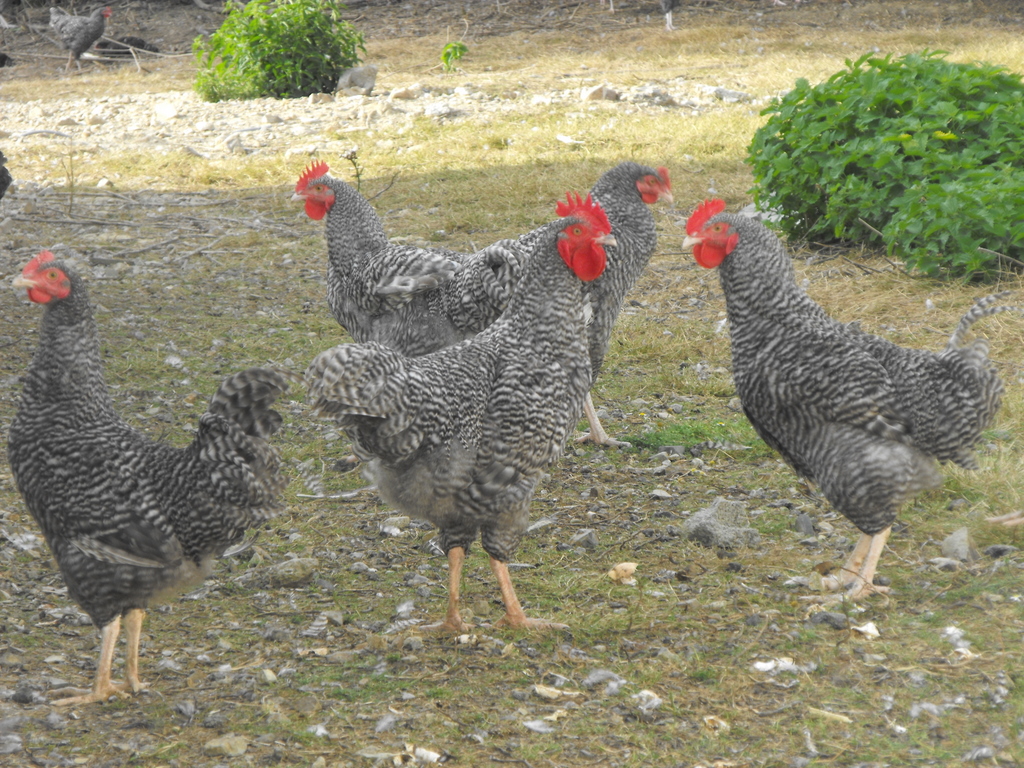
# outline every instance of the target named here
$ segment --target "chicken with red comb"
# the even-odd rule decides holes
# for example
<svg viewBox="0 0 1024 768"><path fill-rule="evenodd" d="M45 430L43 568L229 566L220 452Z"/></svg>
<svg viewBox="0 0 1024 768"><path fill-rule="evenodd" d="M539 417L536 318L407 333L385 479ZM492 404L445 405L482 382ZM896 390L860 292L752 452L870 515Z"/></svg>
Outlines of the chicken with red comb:
<svg viewBox="0 0 1024 768"><path fill-rule="evenodd" d="M920 492L942 483L937 463L952 462L969 469L978 467L973 449L994 419L1004 391L983 339L968 342L965 337L973 323L992 314L1019 308L998 305L998 295L981 298L963 317L942 352L906 348L832 319L797 283L792 263L780 239L757 220L724 212L724 201L706 200L689 219L684 247L691 246L700 266L717 267L726 302L730 334L733 377L744 412L765 442L780 453L798 475L817 484L832 506L863 532L838 576L825 579L827 589L845 589L847 598L858 599L887 587L874 585L876 566L900 507Z"/></svg>
<svg viewBox="0 0 1024 768"><path fill-rule="evenodd" d="M408 515L429 520L440 528L440 544L449 560L449 601L445 619L430 628L459 634L470 628L458 612L461 574L467 550L479 535L504 599L505 614L499 624L528 629L558 628L564 625L527 617L512 585L507 566L527 528L530 500L547 467L558 458L582 411L591 376L584 312L584 281L598 279L615 242L603 211L594 200L571 196L558 208L567 216L536 230L533 250L524 261L524 272L504 314L476 337L423 356L409 357L377 343L341 345L317 355L305 376L317 412L335 419L351 437L356 455L365 460L384 500Z"/></svg>
<svg viewBox="0 0 1024 768"><path fill-rule="evenodd" d="M8 459L15 482L31 514L41 529L67 586L69 597L81 606L101 632L101 653L91 691L54 702L63 705L104 701L114 694L138 693L145 687L138 676L139 639L146 607L201 581L212 569L214 559L242 540L246 530L264 523L280 507L279 496L288 481L281 475L279 455L267 439L280 428L281 418L270 406L289 387L286 374L257 367L225 378L200 419L193 443L180 449L149 439L117 416L104 377L97 329L84 283L71 266L45 250L29 262L13 283L44 309L37 348L25 376L20 402L8 436ZM128 646L124 683L112 682L112 662L122 617L125 621Z"/></svg>

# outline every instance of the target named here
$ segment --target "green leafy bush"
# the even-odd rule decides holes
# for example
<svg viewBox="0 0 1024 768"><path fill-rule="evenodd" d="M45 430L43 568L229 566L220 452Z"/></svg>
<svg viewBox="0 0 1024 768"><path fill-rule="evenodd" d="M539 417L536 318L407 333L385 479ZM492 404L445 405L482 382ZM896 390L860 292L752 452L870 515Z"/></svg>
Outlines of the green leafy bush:
<svg viewBox="0 0 1024 768"><path fill-rule="evenodd" d="M209 101L263 97L292 98L316 93L333 91L343 70L359 63L359 51L365 52L363 36L339 16L342 5L334 0L251 0L245 6L234 5L221 26L210 38L197 37L192 45L198 68L194 87L202 99Z"/></svg>
<svg viewBox="0 0 1024 768"><path fill-rule="evenodd" d="M468 52L468 48L464 43L457 41L445 45L440 56L444 72L451 73L455 71L458 61Z"/></svg>
<svg viewBox="0 0 1024 768"><path fill-rule="evenodd" d="M1020 77L991 64L959 64L945 61L941 53L925 52L900 58L864 56L816 87L801 78L794 89L762 112L772 117L755 134L748 155L757 186L752 190L758 206L782 214L781 227L790 236L822 241L859 240L883 244L913 267L927 274L966 277L989 274L1024 257L1024 90Z"/></svg>

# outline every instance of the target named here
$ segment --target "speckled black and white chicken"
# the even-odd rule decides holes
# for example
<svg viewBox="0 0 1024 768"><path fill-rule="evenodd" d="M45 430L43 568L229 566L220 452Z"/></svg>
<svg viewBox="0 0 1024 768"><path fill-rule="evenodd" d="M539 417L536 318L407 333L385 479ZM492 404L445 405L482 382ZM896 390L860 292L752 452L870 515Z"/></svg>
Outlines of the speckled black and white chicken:
<svg viewBox="0 0 1024 768"><path fill-rule="evenodd" d="M617 244L608 248L607 267L601 277L585 285L585 297L592 313L587 332L595 382L609 347L613 329L626 295L635 284L651 259L657 246L656 224L649 206L660 200L673 201L668 170L664 166L656 169L633 162L623 162L603 174L591 190L591 196L605 209ZM608 436L601 424L588 392L585 409L591 431L580 438L601 445L622 446L627 444Z"/></svg>
<svg viewBox="0 0 1024 768"><path fill-rule="evenodd" d="M278 429L282 419L270 406L288 386L285 374L257 367L225 378L200 419L197 434L191 445L180 449L148 439L116 414L103 375L97 330L84 284L72 268L44 250L26 266L13 285L28 289L29 298L45 307L37 348L25 377L19 408L10 428L8 456L15 482L55 557L70 595L102 631L101 655L91 693L60 700L57 704L80 704L105 700L114 693L139 692L144 686L138 675L139 636L146 606L199 582L210 573L214 559L244 539L245 531L268 520L279 506L279 496L287 482L279 470L279 455L266 439ZM126 682L117 684L111 681L111 666L122 615L127 631Z"/></svg>
<svg viewBox="0 0 1024 768"><path fill-rule="evenodd" d="M534 247L536 230L515 239L502 240L472 254L390 243L374 208L350 185L329 175L326 162L310 165L296 184L295 198L304 201L307 215L316 220L326 217L328 250L328 303L334 316L357 342L376 341L410 356L426 354L477 334L496 320L509 302L523 265ZM600 370L623 299L649 261L657 245L656 224L648 206L662 199L672 203L671 186L667 170L624 161L603 174L591 190L591 196L605 209L618 245L609 248L607 267L603 275L583 288L594 317L587 328L595 379ZM592 429L584 438L605 445L623 445L608 437L598 419L588 393L585 411Z"/></svg>
<svg viewBox="0 0 1024 768"><path fill-rule="evenodd" d="M61 8L50 7L50 27L54 29L60 39L62 47L70 52L66 68L70 69L72 60L81 68L79 57L104 35L106 20L113 14L110 7L98 7L88 16L78 16L69 14Z"/></svg>
<svg viewBox="0 0 1024 768"><path fill-rule="evenodd" d="M409 356L420 356L473 336L493 322L506 307L522 267L516 241L501 241L475 254L463 254L440 248L424 248L391 243L375 210L360 193L342 180L331 176L326 162L312 163L298 179L293 198L304 202L307 215L314 220L326 219L328 252L327 301L333 315L357 342L376 341Z"/></svg>
<svg viewBox="0 0 1024 768"><path fill-rule="evenodd" d="M942 483L936 462L953 462L969 469L977 467L973 449L999 409L1003 388L983 339L966 342L967 330L981 318L1016 307L998 306L996 295L979 300L961 320L942 353L906 348L831 319L795 282L793 266L780 240L757 220L724 212L725 202L713 199L700 206L688 221L685 245L692 245L696 262L706 268L718 267L727 306L734 380L744 411L760 436L786 460L798 475L816 483L829 502L864 533L838 576L825 580L830 589L846 588L850 599L886 589L872 585L877 564L900 506L919 492Z"/></svg>
<svg viewBox="0 0 1024 768"><path fill-rule="evenodd" d="M366 461L384 499L407 514L428 520L440 527L440 540L449 560L449 604L445 620L432 628L462 633L467 627L458 608L460 577L466 551L479 533L507 609L500 624L538 629L562 626L526 617L512 586L507 565L526 530L531 497L545 469L559 456L581 413L592 378L585 327L583 285L601 275L607 261L604 246L614 244L607 218L597 203L572 198L557 209L564 218L539 229L519 284L501 318L473 338L420 357L410 357L377 343L342 345L319 354L305 374L317 412L337 419L352 439L356 455Z"/></svg>

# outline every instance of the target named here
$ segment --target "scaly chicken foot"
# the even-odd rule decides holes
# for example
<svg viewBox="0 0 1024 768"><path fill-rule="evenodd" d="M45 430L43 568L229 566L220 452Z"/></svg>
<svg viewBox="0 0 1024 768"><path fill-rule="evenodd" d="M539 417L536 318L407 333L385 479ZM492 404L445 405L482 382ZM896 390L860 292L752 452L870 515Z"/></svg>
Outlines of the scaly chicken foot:
<svg viewBox="0 0 1024 768"><path fill-rule="evenodd" d="M83 695L59 699L52 702L52 706L60 706L79 705L105 701L113 695L121 696L126 695L128 683L112 683L111 674L113 657L120 628L120 615L102 628L101 633L101 652L96 674L91 692Z"/></svg>
<svg viewBox="0 0 1024 768"><path fill-rule="evenodd" d="M141 681L138 674L139 647L141 635L141 627L146 613L141 609L131 609L125 616L125 628L127 648L126 665L126 685L132 692L137 694L150 685Z"/></svg>
<svg viewBox="0 0 1024 768"><path fill-rule="evenodd" d="M567 625L555 622L527 617L516 594L511 581L507 565L491 556L490 563L492 571L497 579L506 611L505 616L496 623L495 627L507 626L515 629L546 630L568 629Z"/></svg>
<svg viewBox="0 0 1024 768"><path fill-rule="evenodd" d="M874 585L873 582L878 561L891 532L891 526L875 535L863 534L846 562L837 573L822 580L823 587L830 591L846 590L844 597L849 600L858 600L874 593L889 593L888 587Z"/></svg>
<svg viewBox="0 0 1024 768"><path fill-rule="evenodd" d="M630 444L610 437L605 430L598 417L589 391L585 397L584 410L590 426L590 432L583 434L576 438L576 442L580 443L585 442L591 442L598 445L620 448L629 446Z"/></svg>
<svg viewBox="0 0 1024 768"><path fill-rule="evenodd" d="M986 521L992 523L999 523L1007 527L1012 527L1020 525L1024 525L1024 511L1016 511L1005 515L986 518Z"/></svg>
<svg viewBox="0 0 1024 768"><path fill-rule="evenodd" d="M468 631L474 627L462 619L460 614L459 607L461 576L466 553L464 548L456 546L449 549L447 556L449 564L449 598L447 611L445 619L441 622L420 627L421 631L442 632L460 634Z"/></svg>

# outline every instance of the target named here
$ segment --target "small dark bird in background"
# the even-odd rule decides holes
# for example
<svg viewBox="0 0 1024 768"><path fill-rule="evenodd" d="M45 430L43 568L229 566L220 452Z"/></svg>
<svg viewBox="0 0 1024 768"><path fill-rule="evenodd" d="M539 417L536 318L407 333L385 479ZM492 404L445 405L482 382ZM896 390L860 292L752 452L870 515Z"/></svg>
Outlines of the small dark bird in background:
<svg viewBox="0 0 1024 768"><path fill-rule="evenodd" d="M280 473L280 456L267 439L279 429L282 419L270 406L288 387L287 373L256 367L225 378L200 418L196 436L188 447L178 448L148 439L116 414L104 377L97 328L83 281L70 267L45 250L27 264L13 286L28 289L28 297L45 308L36 351L26 373L20 401L8 438L8 459L15 482L59 566L70 596L102 631L101 652L92 691L54 702L63 705L104 701L114 694L137 693L145 687L138 675L139 638L146 607L202 581L211 572L214 560L243 541L246 530L264 524L281 506L279 498L288 480ZM126 682L111 681L112 661L122 616L127 632Z"/></svg>
<svg viewBox="0 0 1024 768"><path fill-rule="evenodd" d="M14 66L16 62L11 58L8 54L0 52L0 67Z"/></svg>
<svg viewBox="0 0 1024 768"><path fill-rule="evenodd" d="M66 72L70 68L73 59L81 69L79 57L104 35L106 20L113 12L110 7L98 8L88 16L74 16L57 7L50 7L50 25L57 33L61 42L61 46L69 51L69 56Z"/></svg>
<svg viewBox="0 0 1024 768"><path fill-rule="evenodd" d="M13 182L13 178L9 170L6 166L7 159L4 155L2 151L0 151L0 198L2 200L7 190Z"/></svg>
<svg viewBox="0 0 1024 768"><path fill-rule="evenodd" d="M159 48L138 37L130 36L118 37L116 41L108 40L100 40L95 47L96 51L101 52L104 56L113 57L132 57L132 48L153 53L159 53Z"/></svg>
<svg viewBox="0 0 1024 768"><path fill-rule="evenodd" d="M717 267L726 300L734 381L744 412L763 440L780 454L798 475L816 484L835 509L861 530L862 537L838 574L822 580L827 589L846 589L846 597L853 600L887 588L873 585L876 566L900 506L919 492L942 484L937 463L953 462L969 470L978 468L973 449L994 419L1004 390L983 339L965 340L971 326L983 317L1020 308L996 305L1001 294L981 298L962 318L942 352L906 348L833 319L797 285L791 260L778 237L753 218L724 213L725 202L716 198L698 207L688 222L684 247L692 245L696 262L707 269Z"/></svg>

